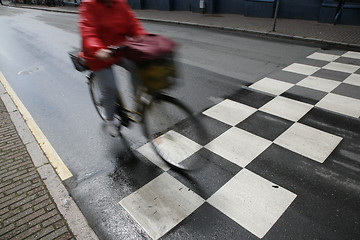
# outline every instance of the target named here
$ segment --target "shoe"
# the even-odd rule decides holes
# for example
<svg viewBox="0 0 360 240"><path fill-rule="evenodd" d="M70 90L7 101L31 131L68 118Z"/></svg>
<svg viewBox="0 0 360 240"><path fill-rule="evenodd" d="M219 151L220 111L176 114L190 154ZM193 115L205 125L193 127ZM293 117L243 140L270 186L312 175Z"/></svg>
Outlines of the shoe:
<svg viewBox="0 0 360 240"><path fill-rule="evenodd" d="M119 114L121 118L121 123L124 127L128 127L129 125L129 119L127 115L128 114L126 114L123 112L122 112Z"/></svg>
<svg viewBox="0 0 360 240"><path fill-rule="evenodd" d="M113 137L118 137L119 135L119 126L118 128L117 124L115 120L111 120L109 121L105 121L105 128L106 132L107 132Z"/></svg>

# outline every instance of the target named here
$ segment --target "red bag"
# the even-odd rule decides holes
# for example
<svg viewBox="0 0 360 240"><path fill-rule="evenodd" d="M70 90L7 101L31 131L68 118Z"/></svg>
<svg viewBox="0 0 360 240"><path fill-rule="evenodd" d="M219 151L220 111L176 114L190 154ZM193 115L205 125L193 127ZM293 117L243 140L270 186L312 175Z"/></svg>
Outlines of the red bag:
<svg viewBox="0 0 360 240"><path fill-rule="evenodd" d="M170 39L160 35L151 34L143 36L140 40L129 40L124 43L123 56L135 62L140 63L157 59L164 57L172 53L176 47L176 43Z"/></svg>

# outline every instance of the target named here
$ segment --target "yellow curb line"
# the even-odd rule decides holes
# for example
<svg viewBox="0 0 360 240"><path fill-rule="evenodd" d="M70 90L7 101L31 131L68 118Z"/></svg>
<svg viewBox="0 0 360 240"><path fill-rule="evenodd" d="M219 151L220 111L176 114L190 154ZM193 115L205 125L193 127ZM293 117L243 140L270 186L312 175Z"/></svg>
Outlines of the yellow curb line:
<svg viewBox="0 0 360 240"><path fill-rule="evenodd" d="M43 133L34 120L31 115L18 97L5 78L1 71L0 73L0 81L18 109L19 111L36 140L42 149L44 153L53 167L62 181L63 181L72 177L72 174L63 162L44 134Z"/></svg>

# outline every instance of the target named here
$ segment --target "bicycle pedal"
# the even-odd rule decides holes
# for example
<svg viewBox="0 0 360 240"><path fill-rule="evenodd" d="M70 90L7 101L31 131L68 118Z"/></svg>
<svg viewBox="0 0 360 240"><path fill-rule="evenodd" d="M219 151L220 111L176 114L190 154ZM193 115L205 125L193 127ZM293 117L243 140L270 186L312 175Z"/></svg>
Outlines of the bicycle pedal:
<svg viewBox="0 0 360 240"><path fill-rule="evenodd" d="M136 122L136 120L130 116L126 115L124 116L122 116L121 121L121 125L126 126L124 127L128 127L129 126L131 122Z"/></svg>

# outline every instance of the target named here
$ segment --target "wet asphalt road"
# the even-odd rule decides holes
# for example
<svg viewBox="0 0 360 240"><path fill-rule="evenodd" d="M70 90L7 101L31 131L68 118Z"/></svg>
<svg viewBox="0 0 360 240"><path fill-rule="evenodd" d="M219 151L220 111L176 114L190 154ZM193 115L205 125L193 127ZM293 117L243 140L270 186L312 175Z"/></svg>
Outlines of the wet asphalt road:
<svg viewBox="0 0 360 240"><path fill-rule="evenodd" d="M78 48L80 43L76 25L77 15L10 8L3 8L0 13L0 69L21 100L74 176L72 182L68 184L69 191L87 218L90 224L101 239L148 239L148 235L133 221L117 202L159 175L159 170L148 162L142 160L140 155L132 151L146 142L137 126L124 131L124 139L111 139L102 131L101 122L91 102L84 75L75 71L66 53L73 48ZM163 24L144 23L144 27L150 32L166 35L179 43L178 59L182 82L171 94L192 106L194 112L200 112L220 102L224 96L231 95L243 85L248 85L292 63L297 59L301 59L315 51L317 47L296 45L285 42L279 42L239 36L235 34ZM131 92L127 82L121 81L121 90L126 99L127 103L131 105ZM126 73L118 69L119 76L126 77ZM183 236L171 236L172 239L187 238Z"/></svg>

